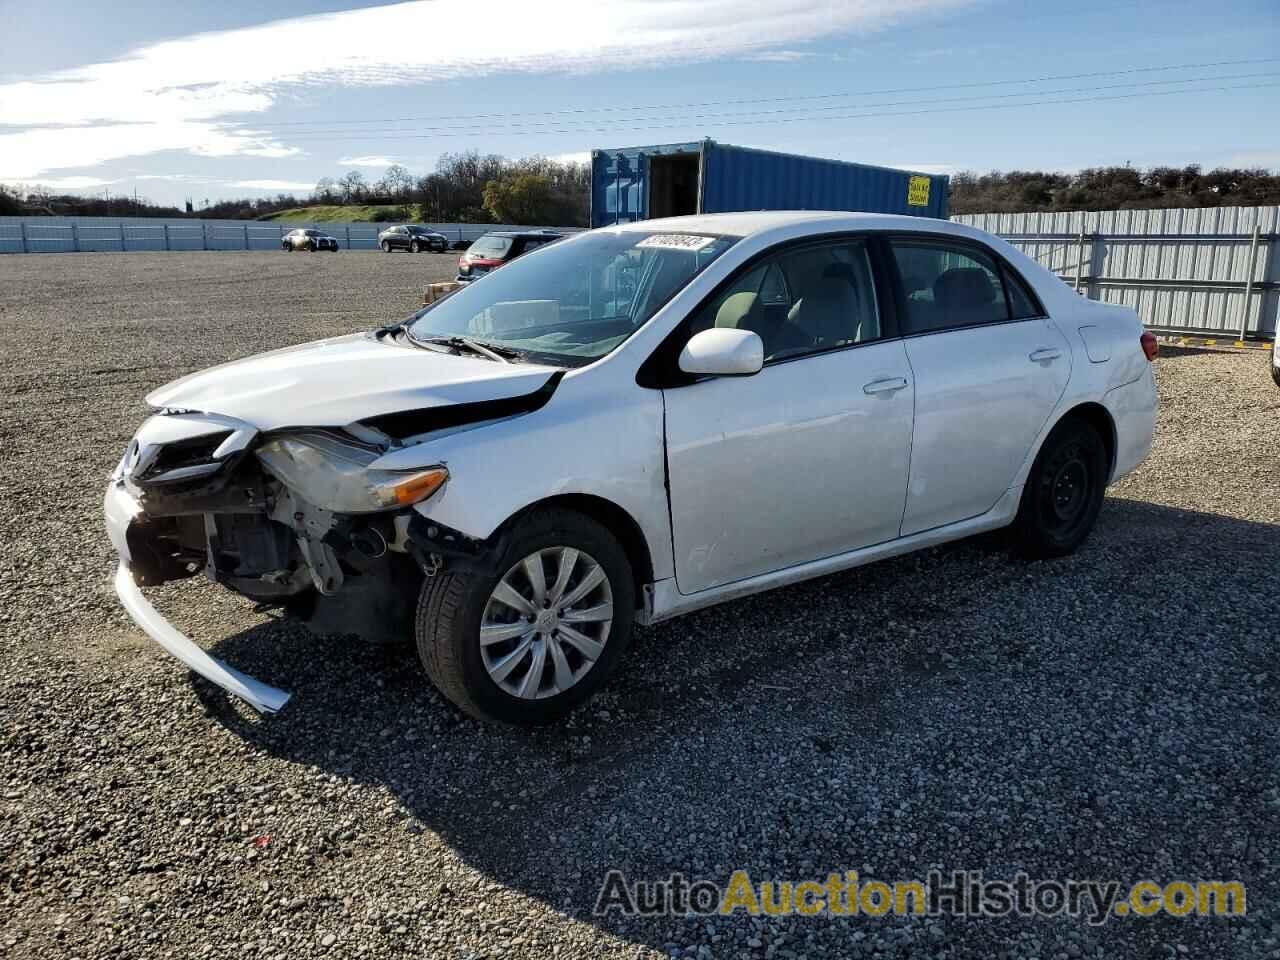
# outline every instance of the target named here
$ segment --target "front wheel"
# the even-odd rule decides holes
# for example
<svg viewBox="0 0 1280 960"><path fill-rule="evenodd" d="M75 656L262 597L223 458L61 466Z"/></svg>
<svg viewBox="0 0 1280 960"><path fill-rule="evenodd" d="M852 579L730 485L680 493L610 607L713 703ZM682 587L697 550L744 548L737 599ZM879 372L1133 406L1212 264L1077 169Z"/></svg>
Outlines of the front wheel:
<svg viewBox="0 0 1280 960"><path fill-rule="evenodd" d="M409 249L411 253L416 254L421 253L421 247L418 241L414 240L410 245Z"/></svg>
<svg viewBox="0 0 1280 960"><path fill-rule="evenodd" d="M1280 331L1277 331L1277 336L1273 344L1271 352L1271 375L1274 383L1280 387L1280 350L1277 349L1280 347Z"/></svg>
<svg viewBox="0 0 1280 960"><path fill-rule="evenodd" d="M1086 420L1071 415L1056 425L1047 438L1028 476L1012 531L1013 547L1027 559L1043 559L1064 556L1074 551L1085 540L1095 524L1105 493L1109 462L1104 442L1096 429Z"/></svg>
<svg viewBox="0 0 1280 960"><path fill-rule="evenodd" d="M426 671L439 690L465 711L481 719L522 725L545 724L561 719L595 692L611 673L629 643L634 615L634 590L631 567L624 551L608 529L590 518L568 510L550 509L531 513L518 523L494 572L446 571L425 579L419 599L416 622L417 646Z"/></svg>
<svg viewBox="0 0 1280 960"><path fill-rule="evenodd" d="M380 247L383 253L391 253L391 246L389 242L384 240L380 243Z"/></svg>

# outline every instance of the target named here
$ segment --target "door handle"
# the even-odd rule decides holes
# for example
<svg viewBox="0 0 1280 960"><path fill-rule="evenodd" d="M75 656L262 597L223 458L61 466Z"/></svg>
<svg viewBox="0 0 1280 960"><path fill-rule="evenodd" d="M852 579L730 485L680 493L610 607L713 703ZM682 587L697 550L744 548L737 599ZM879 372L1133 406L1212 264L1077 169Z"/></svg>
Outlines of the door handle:
<svg viewBox="0 0 1280 960"><path fill-rule="evenodd" d="M1042 348L1034 351L1029 355L1029 359L1034 362L1048 362L1057 359L1061 356L1061 350L1054 348Z"/></svg>
<svg viewBox="0 0 1280 960"><path fill-rule="evenodd" d="M895 377L876 380L865 384L863 388L864 393L870 395L882 393L892 393L907 387L908 381L902 377Z"/></svg>

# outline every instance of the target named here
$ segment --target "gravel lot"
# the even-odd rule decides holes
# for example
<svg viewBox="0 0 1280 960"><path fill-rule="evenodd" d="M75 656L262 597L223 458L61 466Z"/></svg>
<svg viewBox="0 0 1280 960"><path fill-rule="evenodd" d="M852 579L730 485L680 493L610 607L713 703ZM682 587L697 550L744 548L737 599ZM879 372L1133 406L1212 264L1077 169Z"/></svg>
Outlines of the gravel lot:
<svg viewBox="0 0 1280 960"><path fill-rule="evenodd" d="M0 531L0 957L620 956L1152 958L1280 956L1280 778L1277 724L1280 540L1280 401L1261 356L1169 350L1156 363L1163 407L1154 457L1110 493L1095 535L1076 557L1043 565L1018 563L984 538L737 602L640 633L617 679L565 727L526 732L489 728L461 717L430 689L411 650L368 649L348 638L318 638L200 581L150 592L174 622L243 670L295 693L286 712L263 721L182 669L129 623L108 585L114 562L99 517L104 480L144 413L143 393L166 380L226 359L383 322L409 312L426 281L452 275L452 256L176 253L0 256L1 396ZM1248 919L1114 919L1097 928L1075 919L596 919L590 911L607 868L653 879L675 871L724 883L733 869L798 881L848 869L891 881L922 876L931 867L982 870L988 878L1243 879L1250 893Z"/></svg>

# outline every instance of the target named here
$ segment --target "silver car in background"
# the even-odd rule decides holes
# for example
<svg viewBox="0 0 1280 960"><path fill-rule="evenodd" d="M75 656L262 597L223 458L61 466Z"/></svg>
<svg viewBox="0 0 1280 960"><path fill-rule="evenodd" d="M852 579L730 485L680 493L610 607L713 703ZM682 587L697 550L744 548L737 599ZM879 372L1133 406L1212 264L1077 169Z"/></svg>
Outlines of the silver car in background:
<svg viewBox="0 0 1280 960"><path fill-rule="evenodd" d="M338 252L339 246L338 239L313 228L298 228L284 235L281 241L283 249L287 252L302 250L311 252L324 251Z"/></svg>

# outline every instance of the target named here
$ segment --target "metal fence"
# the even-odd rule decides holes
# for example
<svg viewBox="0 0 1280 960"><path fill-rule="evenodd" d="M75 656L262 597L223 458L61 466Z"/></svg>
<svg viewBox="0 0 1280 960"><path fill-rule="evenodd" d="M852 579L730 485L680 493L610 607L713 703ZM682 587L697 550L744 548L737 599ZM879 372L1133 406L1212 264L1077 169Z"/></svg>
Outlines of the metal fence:
<svg viewBox="0 0 1280 960"><path fill-rule="evenodd" d="M377 235L392 224L363 222L341 223L264 222L235 220L79 217L0 217L0 253L26 253L106 251L279 250L283 235L297 228L313 228L336 238L341 248L353 250L377 250ZM531 229L520 225L448 223L422 225L446 235L452 242L469 242L492 230ZM568 233L580 228L554 228Z"/></svg>
<svg viewBox="0 0 1280 960"><path fill-rule="evenodd" d="M1280 206L1047 213L961 215L952 218L1000 236L1054 272L1088 298L1132 306L1149 328L1162 331L1229 335L1241 339L1275 336L1280 305Z"/></svg>

